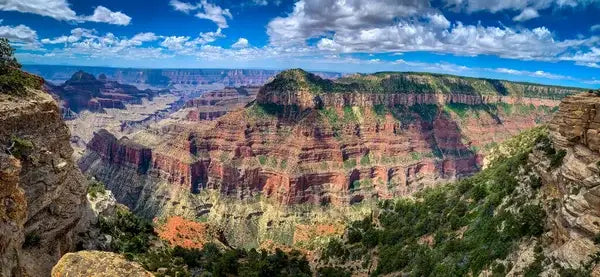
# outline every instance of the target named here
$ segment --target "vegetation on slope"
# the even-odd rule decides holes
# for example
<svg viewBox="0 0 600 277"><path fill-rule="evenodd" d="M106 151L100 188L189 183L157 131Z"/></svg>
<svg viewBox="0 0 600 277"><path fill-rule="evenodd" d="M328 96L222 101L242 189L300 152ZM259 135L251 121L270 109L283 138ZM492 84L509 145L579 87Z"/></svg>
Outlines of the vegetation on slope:
<svg viewBox="0 0 600 277"><path fill-rule="evenodd" d="M513 155L497 161L491 166L474 176L449 185L423 191L416 195L416 199L387 200L381 203L379 215L374 215L353 223L348 227L344 240L332 240L323 252L322 259L323 264L341 265L360 262L364 268L370 268L374 261L371 254L376 250L378 262L371 272L372 275L382 275L394 272L401 272L414 276L458 276L477 275L484 270L489 269L501 276L510 270L511 264L496 262L506 258L508 254L515 250L520 240L529 237L537 237L544 232L545 213L540 204L534 201L539 181L538 176L528 176L527 157L535 145L535 139L522 139L530 143L519 145L518 151ZM522 136L544 136L538 128L523 134ZM327 266L322 270L333 271L332 267Z"/></svg>
<svg viewBox="0 0 600 277"><path fill-rule="evenodd" d="M442 74L406 72L381 72L373 74L355 74L335 80L327 80L301 69L290 69L282 72L276 76L274 80L263 87L267 91L309 91L315 93L350 93L354 92L367 93L431 93L450 94L454 93L478 95L504 95L559 99L567 95L583 91L582 89L566 87L542 85L519 82L513 82L501 80L464 77Z"/></svg>
<svg viewBox="0 0 600 277"><path fill-rule="evenodd" d="M234 249L222 249L212 243L205 244L202 249L188 249L177 246L171 247L165 242L161 242L157 237L152 223L137 216L125 209L118 208L114 216L99 219L99 226L102 233L113 237L109 250L115 252L124 254L127 258L138 262L146 269L153 272L157 276L176 276L180 277L193 276L241 276L311 276L310 267L305 257L298 252L285 253L277 248L273 254L265 251Z"/></svg>
<svg viewBox="0 0 600 277"><path fill-rule="evenodd" d="M8 39L4 38L0 38L0 94L7 94L17 96L21 96L26 94L26 88L40 89L43 83L42 79L33 75L24 72L20 70L21 66L14 56L14 50L9 43Z"/></svg>

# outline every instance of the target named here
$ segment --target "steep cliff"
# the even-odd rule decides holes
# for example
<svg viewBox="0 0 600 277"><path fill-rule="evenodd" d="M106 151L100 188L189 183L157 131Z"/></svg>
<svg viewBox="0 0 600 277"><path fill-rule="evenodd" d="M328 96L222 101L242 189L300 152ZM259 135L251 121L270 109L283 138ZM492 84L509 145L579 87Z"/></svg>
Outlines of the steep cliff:
<svg viewBox="0 0 600 277"><path fill-rule="evenodd" d="M69 143L70 134L60 115L57 104L50 95L42 91L28 88L22 96L16 96L0 93L0 171L0 276L48 276L52 267L64 253L74 248L74 229L82 215L85 202L85 179L72 160L73 151Z"/></svg>
<svg viewBox="0 0 600 277"><path fill-rule="evenodd" d="M424 75L429 85L419 85L422 81L402 78L373 75L330 81L299 70L291 70L283 73L261 89L255 102L212 121L199 122L182 119L165 119L142 131L120 138L104 131L97 131L80 163L82 170L104 182L120 201L146 217L180 215L190 218L212 218L216 224L222 224L226 232L232 230L227 226L244 226L244 231L236 233L258 234L264 238L293 229L289 222L280 218L298 213L292 208L276 216L270 205L292 206L303 203L309 206L337 207L406 195L443 182L475 173L482 167L484 155L498 143L524 130L549 120L559 101L552 98L579 91L574 89L449 76ZM270 204L235 205L228 202L223 196L254 203L260 198ZM227 238L243 245L257 245L256 240L249 244L232 234ZM361 79L377 79L378 84L362 85ZM278 242L292 243L289 236L276 238Z"/></svg>
<svg viewBox="0 0 600 277"><path fill-rule="evenodd" d="M582 263L589 262L592 254L600 250L596 244L600 226L600 97L592 93L584 93L565 98L560 105L559 111L550 123L551 139L547 146L534 152L531 158L535 170L542 178L545 188L545 198L546 208L549 212L549 224L551 225L552 251L549 255L564 267L578 267ZM557 162L562 158L562 163Z"/></svg>

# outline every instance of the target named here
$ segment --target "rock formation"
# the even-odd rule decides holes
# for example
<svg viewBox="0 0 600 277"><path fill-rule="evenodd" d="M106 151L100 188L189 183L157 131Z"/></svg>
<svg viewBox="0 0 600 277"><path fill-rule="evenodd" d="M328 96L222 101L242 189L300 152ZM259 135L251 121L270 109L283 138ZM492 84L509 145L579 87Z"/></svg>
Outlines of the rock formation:
<svg viewBox="0 0 600 277"><path fill-rule="evenodd" d="M71 159L73 151L69 143L70 132L61 118L57 104L48 93L29 88L25 96L13 97L0 93L0 171L0 276L48 276L53 265L63 254L74 249L74 229L82 216L85 205L85 179Z"/></svg>
<svg viewBox="0 0 600 277"><path fill-rule="evenodd" d="M560 105L559 110L550 124L552 142L556 151L565 150L562 164L555 168L551 168L552 159L542 150L535 151L530 158L547 189L545 195L552 236L553 250L551 254L564 268L580 267L580 262L589 261L591 255L600 250L593 240L600 232L600 97L590 93L584 93L565 98Z"/></svg>
<svg viewBox="0 0 600 277"><path fill-rule="evenodd" d="M121 83L132 84L143 84L158 87L162 87L175 84L198 85L219 83L228 86L262 85L279 72L275 70L249 69L144 69L122 68L90 67L86 67L85 71L96 75L103 74L109 78ZM72 74L80 70L80 67L69 66L47 65L25 65L24 67L27 71L40 76L47 80L63 82L71 77ZM317 72L315 73L325 78L336 78L342 75L338 73L326 72Z"/></svg>
<svg viewBox="0 0 600 277"><path fill-rule="evenodd" d="M107 80L104 74L103 78L97 79L91 74L81 71L77 71L66 81L62 85L56 86L49 84L46 85L48 90L57 97L61 104L64 110L78 112L82 110L101 111L105 108L125 109L125 103L141 104L141 98L151 99L160 92L148 89L144 90L140 90L132 85L121 84L115 81L111 81Z"/></svg>
<svg viewBox="0 0 600 277"><path fill-rule="evenodd" d="M282 73L272 82L261 88L255 103L226 115L213 122L166 121L141 132L119 139L104 131L99 131L88 145L88 153L79 163L83 170L105 182L119 201L139 210L151 207L150 217L160 208L146 201L155 201L149 184L167 183L194 193L208 189L239 198L250 198L259 194L283 204L313 203L318 205L355 203L364 200L406 195L437 183L476 172L481 165L483 149L548 119L551 109L560 102L551 98L574 93L576 89L447 76L387 73L343 78L337 81L329 81L299 70L291 70ZM380 85L364 86L363 79L377 79ZM426 82L446 84L434 86ZM126 179L127 186L120 185Z"/></svg>
<svg viewBox="0 0 600 277"><path fill-rule="evenodd" d="M63 256L58 263L52 270L52 277L86 276L95 277L112 277L116 276L143 277L152 277L154 275L147 271L140 265L134 262L128 260L122 255L109 252L93 251L81 251L74 253L69 253Z"/></svg>

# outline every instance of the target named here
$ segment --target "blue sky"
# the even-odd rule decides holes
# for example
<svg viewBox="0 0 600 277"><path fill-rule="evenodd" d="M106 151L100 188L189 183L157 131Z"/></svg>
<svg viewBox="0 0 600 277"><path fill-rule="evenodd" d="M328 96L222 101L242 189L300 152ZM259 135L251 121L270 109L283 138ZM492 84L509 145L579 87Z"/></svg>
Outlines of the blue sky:
<svg viewBox="0 0 600 277"><path fill-rule="evenodd" d="M254 68L277 69L300 67L310 70L349 72L400 71L424 71L596 88L600 87L600 0L312 0L198 0L0 0L0 35L11 39L20 61L26 64L48 64L164 68Z"/></svg>

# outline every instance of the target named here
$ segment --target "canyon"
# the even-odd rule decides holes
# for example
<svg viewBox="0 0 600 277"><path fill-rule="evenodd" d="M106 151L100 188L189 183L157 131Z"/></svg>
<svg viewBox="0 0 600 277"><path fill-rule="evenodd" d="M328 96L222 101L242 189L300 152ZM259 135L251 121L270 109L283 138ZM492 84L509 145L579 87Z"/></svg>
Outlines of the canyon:
<svg viewBox="0 0 600 277"><path fill-rule="evenodd" d="M236 86L261 85L265 83L279 72L279 70L247 69L146 69L124 68L100 67L83 67L51 65L24 65L24 70L42 77L47 80L57 83L67 81L76 71L83 70L91 74L96 75L105 74L109 79L126 84L144 85L150 87L164 87L176 85L182 85L197 86L213 84L220 84L226 86ZM325 78L333 78L340 77L342 74L331 72L314 72Z"/></svg>
<svg viewBox="0 0 600 277"><path fill-rule="evenodd" d="M563 96L583 91L578 89L443 75L410 73L380 73L373 75L350 76L331 81L300 70L289 70L281 73L257 92L256 101L213 120L197 121L198 116L163 119L144 130L120 137L103 130L96 131L78 165L85 173L102 181L113 191L118 201L127 205L138 214L149 218L179 216L191 219L205 218L223 229L227 238L233 245L256 246L268 240L291 245L290 228L315 214L335 214L357 218L364 214L373 200L405 196L429 187L475 173L484 165L486 150L521 131L549 120ZM297 210L302 205L321 208L315 210ZM353 206L362 207L352 214L345 212ZM328 216L314 216L314 220L328 221ZM237 226L235 231L226 226Z"/></svg>

